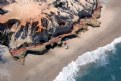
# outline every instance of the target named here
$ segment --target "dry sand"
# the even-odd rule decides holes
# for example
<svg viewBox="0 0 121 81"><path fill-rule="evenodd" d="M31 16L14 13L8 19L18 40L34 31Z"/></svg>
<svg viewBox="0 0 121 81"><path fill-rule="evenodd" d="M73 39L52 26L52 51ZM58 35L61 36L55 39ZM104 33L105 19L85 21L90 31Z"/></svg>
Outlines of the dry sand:
<svg viewBox="0 0 121 81"><path fill-rule="evenodd" d="M3 64L0 64L0 76L4 76L9 77L9 81L51 81L56 78L56 77L62 69L64 67L72 61L77 59L77 57L86 52L89 51L95 50L96 48L101 47L109 43L115 39L116 38L121 36L121 22L120 24L121 16L121 0L113 1L115 0L110 0L103 9L102 12L102 16L100 20L102 21L101 27L99 28L91 28L90 26L89 31L88 31L84 33L81 33L80 38L77 38L69 40L68 43L70 48L66 50L67 49L61 48L56 48L51 50L47 53L45 55L39 56L32 55L28 55L26 59L26 64L24 65L19 64L19 63L12 60L8 60L7 63ZM3 71L7 71L3 74L1 74L1 69L3 73ZM11 57L6 58L9 59L11 59ZM0 80L0 81L4 81L2 80ZM6 75L7 74L9 75Z"/></svg>

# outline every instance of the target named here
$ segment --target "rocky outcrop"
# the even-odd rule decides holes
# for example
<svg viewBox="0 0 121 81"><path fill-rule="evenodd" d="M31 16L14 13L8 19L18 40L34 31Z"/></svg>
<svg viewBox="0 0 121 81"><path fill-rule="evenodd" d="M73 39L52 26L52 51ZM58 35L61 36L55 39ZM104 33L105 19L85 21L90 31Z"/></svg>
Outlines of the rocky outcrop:
<svg viewBox="0 0 121 81"><path fill-rule="evenodd" d="M97 27L99 27L101 23L96 19L100 18L100 14L102 6L99 0L48 0L43 0L41 4L40 2L39 5L41 8L41 10L40 15L37 16L33 18L30 17L26 19L23 18L22 20L18 19L8 19L10 20L3 22L5 23L0 23L0 43L9 47L11 55L16 59L24 59L28 53L42 54L46 52L49 48L53 47L55 44L58 45L63 44L62 39L68 36L75 35L79 32L78 31L84 30L88 30L88 26Z"/></svg>
<svg viewBox="0 0 121 81"><path fill-rule="evenodd" d="M2 6L13 3L16 1L14 0L0 0L0 6Z"/></svg>
<svg viewBox="0 0 121 81"><path fill-rule="evenodd" d="M0 15L3 15L7 13L8 11L1 8L0 9Z"/></svg>

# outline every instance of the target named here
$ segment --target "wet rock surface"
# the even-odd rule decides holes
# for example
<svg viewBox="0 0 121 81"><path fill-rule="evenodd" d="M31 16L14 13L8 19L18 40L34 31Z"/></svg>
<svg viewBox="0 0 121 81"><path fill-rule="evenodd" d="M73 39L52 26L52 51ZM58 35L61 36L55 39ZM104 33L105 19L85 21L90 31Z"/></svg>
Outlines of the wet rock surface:
<svg viewBox="0 0 121 81"><path fill-rule="evenodd" d="M20 60L22 59L23 63L25 61L25 57L30 53L37 54L43 54L48 51L48 47L50 48L54 46L58 45L61 43L63 43L62 39L69 36L76 35L78 31L87 30L88 30L88 26L97 27L99 27L101 23L96 19L100 18L100 14L102 6L99 0L49 0L51 1L46 0L42 0L43 4L39 4L39 5L41 9L40 15L37 16L33 18L30 17L26 19L22 18L23 19L11 18L13 19L8 19L8 21L0 22L0 44L4 45L8 47L12 56L17 60L19 59ZM3 12L3 10L4 9L0 8L0 12ZM43 8L40 6L42 5L46 6ZM0 0L0 4L4 4L1 2ZM40 1L37 2L41 2L41 0Z"/></svg>

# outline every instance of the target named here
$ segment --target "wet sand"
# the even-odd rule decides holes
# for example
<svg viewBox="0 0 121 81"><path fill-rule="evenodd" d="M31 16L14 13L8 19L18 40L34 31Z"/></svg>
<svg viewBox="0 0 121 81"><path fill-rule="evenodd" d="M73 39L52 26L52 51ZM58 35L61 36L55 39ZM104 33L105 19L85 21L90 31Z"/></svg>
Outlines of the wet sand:
<svg viewBox="0 0 121 81"><path fill-rule="evenodd" d="M102 10L102 16L100 19L102 23L100 28L93 28L89 27L89 31L88 31L84 33L80 33L80 38L78 38L72 39L67 41L69 46L69 49L59 48L55 48L51 50L47 53L45 55L39 56L29 54L26 59L26 61L25 65L21 65L20 63L13 61L10 55L8 55L7 59L10 59L4 64L0 64L0 76L5 76L3 75L8 74L9 80L10 81L53 81L62 69L64 67L72 61L77 59L77 57L86 52L94 50L107 44L110 43L116 38L121 36L121 21L120 23L121 15L121 2L120 0L114 1L115 0L110 0L110 2L106 4ZM7 72L2 75L1 70L5 71ZM1 79L0 81L2 81Z"/></svg>

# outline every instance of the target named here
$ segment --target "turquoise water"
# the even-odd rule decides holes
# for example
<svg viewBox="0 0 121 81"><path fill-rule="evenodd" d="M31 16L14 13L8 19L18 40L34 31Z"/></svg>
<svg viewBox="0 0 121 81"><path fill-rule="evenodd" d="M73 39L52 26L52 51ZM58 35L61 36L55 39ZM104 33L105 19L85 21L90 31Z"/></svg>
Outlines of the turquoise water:
<svg viewBox="0 0 121 81"><path fill-rule="evenodd" d="M62 70L57 77L52 81L121 81L121 37L116 39L109 44L103 47L100 47L93 51L89 52L87 52L78 57L75 61L73 61L65 67Z"/></svg>
<svg viewBox="0 0 121 81"><path fill-rule="evenodd" d="M115 45L115 50L111 50L114 52L106 52L105 54L109 55L108 56L107 60L108 62L107 63L103 65L98 65L97 63L99 62L97 62L91 65L94 65L90 67L89 67L87 71L86 70L87 73L83 75L81 75L79 74L81 74L81 71L77 73L80 75L81 76L78 76L76 79L76 81L121 81L121 43L119 43Z"/></svg>

